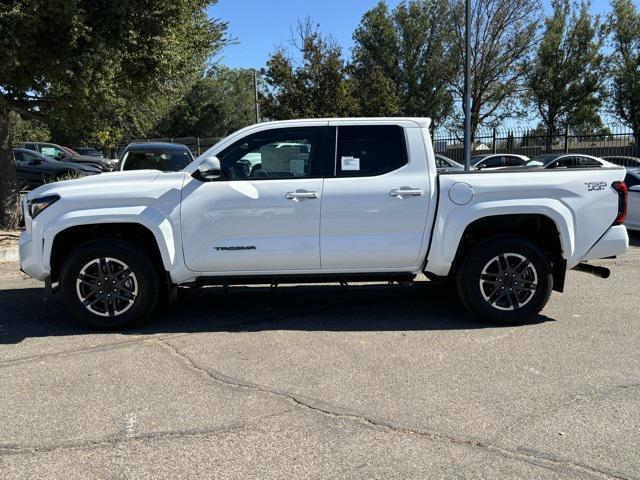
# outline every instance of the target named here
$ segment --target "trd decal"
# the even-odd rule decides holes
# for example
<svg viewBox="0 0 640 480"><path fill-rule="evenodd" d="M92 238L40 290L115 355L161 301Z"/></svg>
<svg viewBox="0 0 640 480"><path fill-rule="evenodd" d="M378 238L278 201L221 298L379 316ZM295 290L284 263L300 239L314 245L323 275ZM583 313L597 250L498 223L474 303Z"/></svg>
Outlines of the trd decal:
<svg viewBox="0 0 640 480"><path fill-rule="evenodd" d="M233 246L229 247L214 247L216 251L239 251L256 250L256 246Z"/></svg>
<svg viewBox="0 0 640 480"><path fill-rule="evenodd" d="M606 186L607 188L607 183L603 181L599 182L584 182L587 187L587 191L591 192L592 191L600 191L605 190Z"/></svg>

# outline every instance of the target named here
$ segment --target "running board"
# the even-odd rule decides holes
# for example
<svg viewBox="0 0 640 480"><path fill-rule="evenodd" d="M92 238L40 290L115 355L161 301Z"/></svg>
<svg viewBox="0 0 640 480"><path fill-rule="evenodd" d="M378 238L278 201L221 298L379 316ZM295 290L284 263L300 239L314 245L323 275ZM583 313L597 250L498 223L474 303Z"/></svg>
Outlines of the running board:
<svg viewBox="0 0 640 480"><path fill-rule="evenodd" d="M342 285L348 285L349 282L382 282L390 284L396 282L411 282L415 279L416 275L404 272L397 273L365 273L343 274L320 274L298 275L275 275L200 277L195 282L181 285L184 286L197 288L203 286L257 285L267 285L276 286L282 284L306 284L329 283L338 283Z"/></svg>
<svg viewBox="0 0 640 480"><path fill-rule="evenodd" d="M610 269L600 266L598 266L586 263L581 263L576 266L572 269L579 271L585 272L601 278L606 279L610 277L611 273Z"/></svg>

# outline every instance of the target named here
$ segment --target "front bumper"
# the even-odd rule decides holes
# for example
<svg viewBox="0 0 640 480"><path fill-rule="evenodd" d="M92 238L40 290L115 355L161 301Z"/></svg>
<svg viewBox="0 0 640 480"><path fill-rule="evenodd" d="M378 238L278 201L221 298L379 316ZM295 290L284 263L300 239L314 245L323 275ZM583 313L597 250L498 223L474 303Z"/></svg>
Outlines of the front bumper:
<svg viewBox="0 0 640 480"><path fill-rule="evenodd" d="M629 246L629 238L627 230L624 225L619 225L615 226L612 226L596 243L580 261L593 260L618 256L626 253Z"/></svg>
<svg viewBox="0 0 640 480"><path fill-rule="evenodd" d="M24 231L20 233L19 244L20 268L23 272L38 280L43 281L49 276L49 272L45 270L42 260L42 246L35 242L31 234Z"/></svg>

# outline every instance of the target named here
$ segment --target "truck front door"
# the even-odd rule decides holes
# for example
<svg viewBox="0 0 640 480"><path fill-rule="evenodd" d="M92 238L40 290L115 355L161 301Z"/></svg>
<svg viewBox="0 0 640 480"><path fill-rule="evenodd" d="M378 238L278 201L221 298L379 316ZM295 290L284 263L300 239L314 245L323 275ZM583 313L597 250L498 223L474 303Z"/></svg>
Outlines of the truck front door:
<svg viewBox="0 0 640 480"><path fill-rule="evenodd" d="M181 219L184 257L188 268L196 272L228 273L316 270L320 268L319 233L323 181L322 173L327 127L323 126L267 129L244 137L217 154L221 163L222 177L217 181L205 183L191 178L184 187L181 209Z"/></svg>

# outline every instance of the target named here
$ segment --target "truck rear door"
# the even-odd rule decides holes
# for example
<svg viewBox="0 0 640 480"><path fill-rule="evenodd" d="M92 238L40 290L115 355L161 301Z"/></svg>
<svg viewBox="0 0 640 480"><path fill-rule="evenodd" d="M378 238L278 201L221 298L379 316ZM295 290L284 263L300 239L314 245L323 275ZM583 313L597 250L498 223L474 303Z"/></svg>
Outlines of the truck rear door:
<svg viewBox="0 0 640 480"><path fill-rule="evenodd" d="M320 242L322 268L329 270L378 270L382 269L403 270L419 265L422 248L426 241L425 231L433 187L429 179L423 131L416 125L412 128L389 124L354 124L347 121L334 121L329 124L335 139L335 152L325 176L321 211Z"/></svg>

